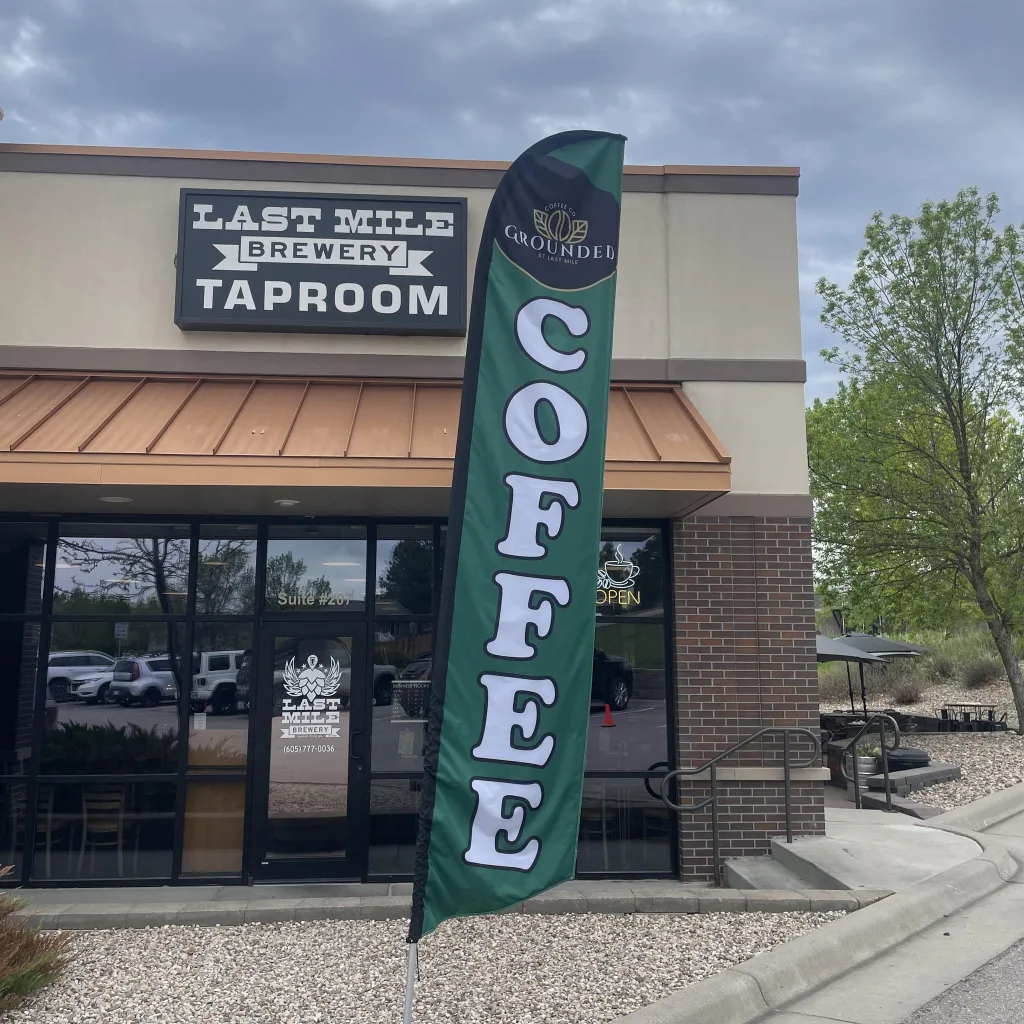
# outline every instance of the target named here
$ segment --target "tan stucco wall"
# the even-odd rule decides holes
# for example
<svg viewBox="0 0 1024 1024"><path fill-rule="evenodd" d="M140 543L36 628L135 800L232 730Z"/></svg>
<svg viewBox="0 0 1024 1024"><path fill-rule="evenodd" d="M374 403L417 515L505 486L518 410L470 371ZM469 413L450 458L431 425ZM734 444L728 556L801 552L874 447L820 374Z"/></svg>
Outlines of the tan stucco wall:
<svg viewBox="0 0 1024 1024"><path fill-rule="evenodd" d="M491 193L488 189L396 188L73 174L0 172L0 368L3 345L235 352L244 373L246 352L366 353L457 356L464 354L464 338L181 332L173 322L179 188L186 186L291 191L466 196L469 202L470 274L475 263L477 242ZM614 355L620 359L799 359L801 355L798 297L795 198L779 196L627 192L623 201ZM733 489L740 493L807 494L803 388L801 384L708 382L686 383L687 392L733 456Z"/></svg>
<svg viewBox="0 0 1024 1024"><path fill-rule="evenodd" d="M468 198L471 273L490 192L483 189L395 188L157 178L7 172L0 175L0 303L4 313L4 344L19 345L228 350L237 351L369 352L462 355L465 339L374 336L180 332L173 323L174 273L179 189L184 186L273 190L464 196ZM616 358L800 358L794 198L789 197L632 192L624 194L614 352Z"/></svg>
<svg viewBox="0 0 1024 1024"><path fill-rule="evenodd" d="M796 383L703 382L684 383L684 390L732 457L732 492L743 494L808 494L808 483L804 405L804 385Z"/></svg>
<svg viewBox="0 0 1024 1024"><path fill-rule="evenodd" d="M800 359L801 351L795 198L781 196L674 194L667 196L670 257L668 262L670 337L670 356L693 358Z"/></svg>

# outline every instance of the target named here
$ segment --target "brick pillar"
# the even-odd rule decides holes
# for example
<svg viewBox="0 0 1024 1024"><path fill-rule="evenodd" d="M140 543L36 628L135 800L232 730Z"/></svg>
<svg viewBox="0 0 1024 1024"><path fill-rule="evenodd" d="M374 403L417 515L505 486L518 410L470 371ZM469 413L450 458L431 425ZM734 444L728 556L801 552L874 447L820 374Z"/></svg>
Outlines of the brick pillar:
<svg viewBox="0 0 1024 1024"><path fill-rule="evenodd" d="M695 766L766 725L819 726L809 519L698 516L673 521L677 749L679 766ZM723 858L768 852L772 836L785 833L783 782L746 779L720 782L720 841ZM681 873L684 880L704 880L712 878L710 812L679 816ZM793 782L794 833L824 833L823 784ZM781 768L781 741L772 740L749 746L722 766L739 768ZM680 786L679 803L699 800L710 793L706 781Z"/></svg>

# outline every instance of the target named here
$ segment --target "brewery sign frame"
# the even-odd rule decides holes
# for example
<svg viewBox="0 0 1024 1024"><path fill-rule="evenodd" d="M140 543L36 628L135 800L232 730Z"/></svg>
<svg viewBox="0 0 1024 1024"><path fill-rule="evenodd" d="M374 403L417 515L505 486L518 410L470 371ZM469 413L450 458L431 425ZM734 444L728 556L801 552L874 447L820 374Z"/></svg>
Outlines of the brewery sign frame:
<svg viewBox="0 0 1024 1024"><path fill-rule="evenodd" d="M467 200L463 197L445 197L182 188L180 192L174 323L182 330L262 331L316 333L463 336L467 327Z"/></svg>

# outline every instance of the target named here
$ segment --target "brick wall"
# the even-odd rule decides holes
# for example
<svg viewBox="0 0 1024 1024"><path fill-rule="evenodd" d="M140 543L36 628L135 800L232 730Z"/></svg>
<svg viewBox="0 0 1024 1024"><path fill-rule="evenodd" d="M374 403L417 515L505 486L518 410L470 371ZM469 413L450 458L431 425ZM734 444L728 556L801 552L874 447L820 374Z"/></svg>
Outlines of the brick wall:
<svg viewBox="0 0 1024 1024"><path fill-rule="evenodd" d="M697 765L766 724L818 727L817 673L815 659L810 522L805 519L699 516L673 521L677 749L679 766ZM785 834L783 783L779 782L720 782L720 840L723 857L767 853L772 835ZM681 872L684 880L704 880L712 876L710 814L707 810L693 816L679 815ZM822 783L793 783L794 833L821 834L824 830ZM745 749L722 766L781 766L781 741L772 739ZM678 802L704 798L709 792L706 782L681 786Z"/></svg>

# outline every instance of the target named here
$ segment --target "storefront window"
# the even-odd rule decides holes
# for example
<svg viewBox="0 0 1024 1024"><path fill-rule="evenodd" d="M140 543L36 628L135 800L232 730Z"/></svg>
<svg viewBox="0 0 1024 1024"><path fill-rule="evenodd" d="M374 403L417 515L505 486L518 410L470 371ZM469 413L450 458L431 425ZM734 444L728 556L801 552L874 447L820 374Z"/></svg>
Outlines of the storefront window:
<svg viewBox="0 0 1024 1024"><path fill-rule="evenodd" d="M344 611L359 611L365 609L367 562L366 530L362 527L300 527L271 527L267 554L265 607L267 611L318 613Z"/></svg>
<svg viewBox="0 0 1024 1024"><path fill-rule="evenodd" d="M577 874L642 873L667 873L671 871L671 848L672 818L662 801L648 792L642 779L601 779L589 778L584 781L577 859ZM651 783L651 789L657 794L656 783Z"/></svg>
<svg viewBox="0 0 1024 1024"><path fill-rule="evenodd" d="M368 872L372 875L412 875L414 867L415 848L420 801L420 781L418 777L401 779L378 779L371 782L370 799L369 859Z"/></svg>
<svg viewBox="0 0 1024 1024"><path fill-rule="evenodd" d="M598 559L596 601L596 611L599 616L642 618L661 617L664 613L663 585L664 573L661 531L645 529L613 528L603 530Z"/></svg>
<svg viewBox="0 0 1024 1024"><path fill-rule="evenodd" d="M170 879L177 835L181 879L241 878L270 859L283 879L305 857L349 858L376 876L409 877L413 866L435 641L437 604L447 529L435 524L318 525L315 519L267 524L189 524L59 525L53 594L43 593L48 537L57 538L58 524L0 524L0 863L16 867L0 884ZM596 612L585 788L580 827L579 871L585 874L657 874L671 871L672 828L663 806L644 788L644 772L655 786L669 759L671 727L667 720L668 638L662 533L657 527L605 526L597 555ZM311 655L339 670L338 737L311 751L283 738L286 664L307 666ZM369 780L349 787L349 769L357 763L370 769ZM261 733L253 733L259 705L269 713ZM270 657L256 676L261 641ZM52 599L53 619L43 633L44 610ZM245 832L248 813L259 826L251 837ZM31 770L37 763L39 776L30 801Z"/></svg>
<svg viewBox="0 0 1024 1024"><path fill-rule="evenodd" d="M183 875L217 875L240 874L242 869L245 799L245 778L216 780L191 780L187 782L181 871Z"/></svg>
<svg viewBox="0 0 1024 1024"><path fill-rule="evenodd" d="M57 783L40 785L38 794L32 879L37 880L66 879L80 880L165 879L171 876L176 783L171 782L114 781L100 784Z"/></svg>
<svg viewBox="0 0 1024 1024"><path fill-rule="evenodd" d="M255 606L256 535L255 526L232 527L203 527L200 535L196 585L196 610L198 614L217 615L252 615Z"/></svg>
<svg viewBox="0 0 1024 1024"><path fill-rule="evenodd" d="M55 614L101 615L106 614L140 615L176 614L184 612L188 593L189 529L187 525L153 526L73 526L63 526L57 553L53 610Z"/></svg>
<svg viewBox="0 0 1024 1024"><path fill-rule="evenodd" d="M42 610L42 595L45 561L47 527L39 524L0 524L0 614L40 614Z"/></svg>
<svg viewBox="0 0 1024 1024"><path fill-rule="evenodd" d="M668 736L666 706L665 626L631 622L599 622L596 629L591 704L588 732L587 770L618 771L646 770L656 763L666 761L668 754Z"/></svg>
<svg viewBox="0 0 1024 1024"><path fill-rule="evenodd" d="M415 772L422 768L428 702L429 698L431 661L434 647L434 631L432 622L397 622L377 621L374 632L374 701L371 746L371 769L375 772Z"/></svg>
<svg viewBox="0 0 1024 1024"><path fill-rule="evenodd" d="M433 569L434 551L432 526L379 527L377 539L376 572L376 611L378 615L396 615L431 614L433 601Z"/></svg>
<svg viewBox="0 0 1024 1024"><path fill-rule="evenodd" d="M47 674L48 707L54 710L54 720L43 733L42 772L55 775L157 773L177 771L178 695L184 680L185 631L183 624L132 623L120 639L117 623L109 622L56 623L52 630Z"/></svg>
<svg viewBox="0 0 1024 1024"><path fill-rule="evenodd" d="M194 637L193 673L189 701L189 767L195 769L245 768L247 760L250 713L254 668L252 627L247 623L196 623Z"/></svg>

